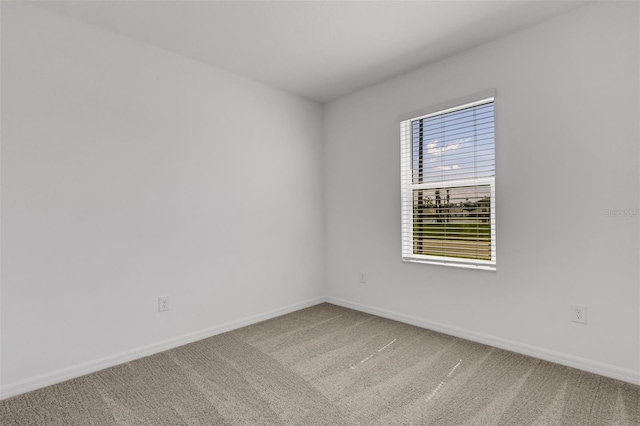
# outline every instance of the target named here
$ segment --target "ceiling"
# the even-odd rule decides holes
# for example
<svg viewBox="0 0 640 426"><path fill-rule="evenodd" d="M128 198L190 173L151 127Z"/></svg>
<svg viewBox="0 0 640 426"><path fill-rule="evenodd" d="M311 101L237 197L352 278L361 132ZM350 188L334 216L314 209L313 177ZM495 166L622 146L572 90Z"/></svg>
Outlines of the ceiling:
<svg viewBox="0 0 640 426"><path fill-rule="evenodd" d="M47 1L35 3L39 6L216 67L235 73L319 102L324 102L455 54L587 4L581 1L334 1Z"/></svg>

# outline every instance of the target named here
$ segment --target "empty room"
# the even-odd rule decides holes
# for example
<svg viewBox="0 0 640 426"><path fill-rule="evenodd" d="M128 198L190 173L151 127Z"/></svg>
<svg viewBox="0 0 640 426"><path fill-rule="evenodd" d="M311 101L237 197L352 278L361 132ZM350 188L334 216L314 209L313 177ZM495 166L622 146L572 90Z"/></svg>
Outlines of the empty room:
<svg viewBox="0 0 640 426"><path fill-rule="evenodd" d="M633 1L4 1L0 2L0 425L8 425L382 425L640 425L640 2Z"/></svg>

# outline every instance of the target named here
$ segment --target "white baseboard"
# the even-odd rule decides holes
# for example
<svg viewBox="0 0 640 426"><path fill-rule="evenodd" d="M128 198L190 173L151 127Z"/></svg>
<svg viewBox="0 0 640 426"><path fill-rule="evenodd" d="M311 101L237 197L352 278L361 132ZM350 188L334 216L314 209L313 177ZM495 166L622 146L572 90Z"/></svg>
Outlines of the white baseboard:
<svg viewBox="0 0 640 426"><path fill-rule="evenodd" d="M217 326L179 336L152 344L62 369L47 373L15 383L8 384L1 389L0 400L58 383L131 361L226 332L302 309L325 302L325 297L320 297L241 319L221 324Z"/></svg>
<svg viewBox="0 0 640 426"><path fill-rule="evenodd" d="M363 312L409 324L431 330L511 351L585 371L635 384L640 384L640 372L571 355L525 344L439 323L391 311L332 297L326 297L325 300L330 303Z"/></svg>

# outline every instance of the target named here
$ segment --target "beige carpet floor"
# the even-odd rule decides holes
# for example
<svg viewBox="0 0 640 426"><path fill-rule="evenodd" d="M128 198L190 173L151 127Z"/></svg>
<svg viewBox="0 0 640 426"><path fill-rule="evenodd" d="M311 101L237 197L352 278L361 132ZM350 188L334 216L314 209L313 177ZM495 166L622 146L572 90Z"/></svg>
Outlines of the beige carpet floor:
<svg viewBox="0 0 640 426"><path fill-rule="evenodd" d="M640 425L640 387L521 355L328 304L322 304L290 314L16 397L0 402L0 424L7 425L435 425Z"/></svg>

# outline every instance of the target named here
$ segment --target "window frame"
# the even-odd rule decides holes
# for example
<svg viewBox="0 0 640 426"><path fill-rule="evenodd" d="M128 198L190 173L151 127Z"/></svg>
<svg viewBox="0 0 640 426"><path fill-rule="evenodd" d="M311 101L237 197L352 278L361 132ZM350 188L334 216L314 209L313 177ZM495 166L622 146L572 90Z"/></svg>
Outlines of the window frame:
<svg viewBox="0 0 640 426"><path fill-rule="evenodd" d="M496 193L495 189L496 181L496 121L496 90L492 89L405 114L398 117L400 124L401 156L401 233L402 261L435 265L450 266L492 271L496 271ZM494 151L494 176L490 177L443 181L413 184L413 151L412 122L419 120L487 103L493 101L494 111L493 127L494 131L493 147ZM462 187L472 187L474 186L490 186L491 256L491 260L472 259L450 256L423 255L414 253L414 239L404 237L413 234L414 224L414 206L413 191L421 189L438 189ZM409 160L405 157L409 154Z"/></svg>

